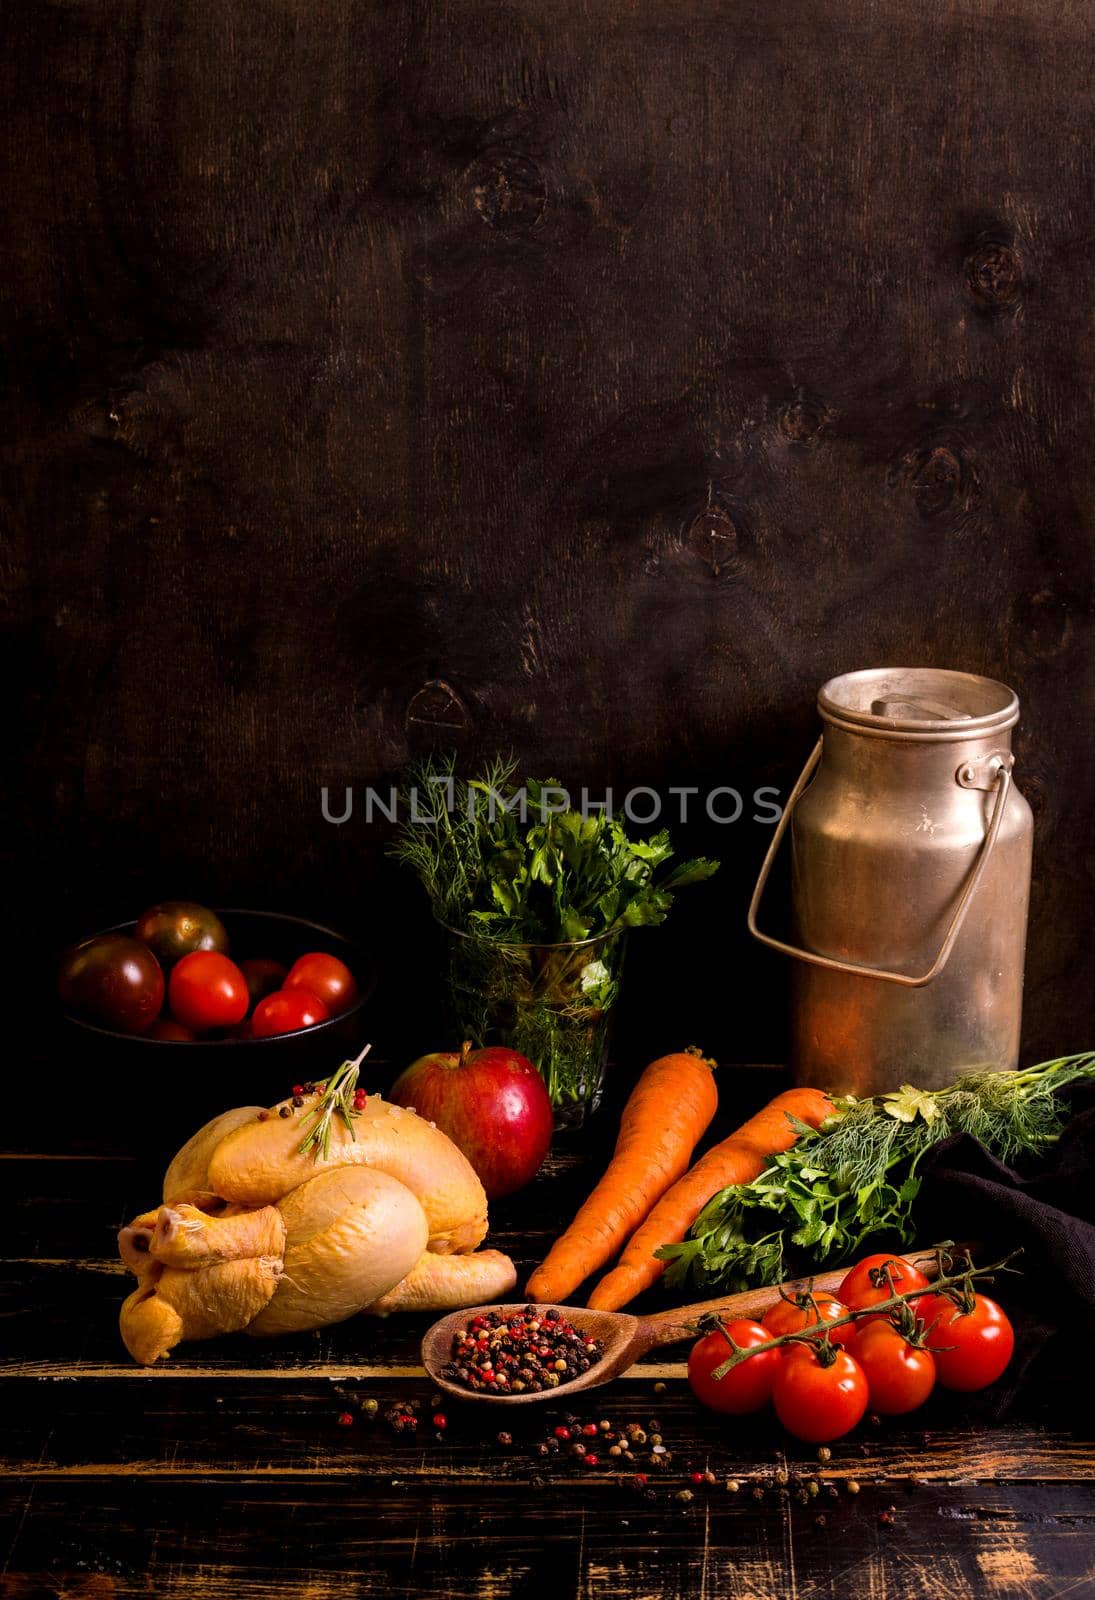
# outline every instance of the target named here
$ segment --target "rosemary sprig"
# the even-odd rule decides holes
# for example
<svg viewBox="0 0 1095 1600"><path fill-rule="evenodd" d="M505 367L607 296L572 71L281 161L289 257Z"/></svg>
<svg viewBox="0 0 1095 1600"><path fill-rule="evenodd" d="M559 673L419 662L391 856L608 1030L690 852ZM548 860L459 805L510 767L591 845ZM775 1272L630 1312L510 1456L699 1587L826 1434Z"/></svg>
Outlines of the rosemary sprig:
<svg viewBox="0 0 1095 1600"><path fill-rule="evenodd" d="M310 1125L305 1128L305 1136L298 1149L301 1154L312 1153L314 1161L329 1160L332 1119L339 1115L348 1130L352 1141L356 1142L353 1120L359 1113L354 1108L353 1101L361 1064L372 1045L367 1043L356 1059L343 1062L330 1077L323 1092L313 1108Z"/></svg>

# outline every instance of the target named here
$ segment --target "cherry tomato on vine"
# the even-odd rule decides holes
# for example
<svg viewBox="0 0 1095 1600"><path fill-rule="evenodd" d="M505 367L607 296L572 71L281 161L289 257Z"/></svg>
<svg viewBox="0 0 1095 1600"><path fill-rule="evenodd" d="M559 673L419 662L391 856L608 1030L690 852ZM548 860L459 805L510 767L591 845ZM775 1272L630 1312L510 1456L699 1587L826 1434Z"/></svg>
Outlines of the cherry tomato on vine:
<svg viewBox="0 0 1095 1600"><path fill-rule="evenodd" d="M306 990L323 1001L331 1015L336 1015L349 1008L357 998L357 985L353 973L340 959L326 953L312 952L301 956L293 965L284 981L283 988L290 991L298 989Z"/></svg>
<svg viewBox="0 0 1095 1600"><path fill-rule="evenodd" d="M996 1301L976 1293L973 1309L966 1313L943 1295L930 1296L920 1302L920 1316L930 1328L926 1341L934 1356L939 1383L950 1390L971 1392L984 1388L1000 1377L1010 1361L1014 1347L1014 1331L1008 1318Z"/></svg>
<svg viewBox="0 0 1095 1600"><path fill-rule="evenodd" d="M817 1314L811 1308L798 1306L780 1297L766 1313L763 1319L763 1325L772 1337L807 1329L821 1320L829 1320L844 1315L848 1308L832 1295L820 1291L812 1296L817 1308ZM844 1347L849 1346L854 1341L854 1323L832 1330L830 1337L831 1343Z"/></svg>
<svg viewBox="0 0 1095 1600"><path fill-rule="evenodd" d="M331 1013L322 1000L303 989L290 990L282 989L262 1000L255 1009L251 1021L251 1037L259 1039L297 1031L327 1020Z"/></svg>
<svg viewBox="0 0 1095 1600"><path fill-rule="evenodd" d="M820 1352L808 1345L793 1345L783 1358L773 1384L772 1397L777 1416L785 1428L797 1438L812 1443L824 1443L843 1436L861 1420L867 1408L869 1393L866 1377L856 1361L842 1349L834 1349L832 1360L825 1365L824 1346Z"/></svg>
<svg viewBox="0 0 1095 1600"><path fill-rule="evenodd" d="M878 1253L866 1257L849 1271L840 1285L838 1296L851 1309L862 1310L892 1298L893 1293L906 1293L912 1290L929 1287L929 1279L904 1257ZM856 1325L859 1331L865 1322L888 1319L888 1313L881 1313L878 1318L865 1319ZM920 1300L909 1301L914 1316L920 1316ZM893 1282L893 1290L883 1275L887 1267ZM881 1282L875 1284L873 1276L881 1276Z"/></svg>
<svg viewBox="0 0 1095 1600"><path fill-rule="evenodd" d="M867 1256L853 1266L845 1276L837 1292L837 1298L851 1305L851 1296L875 1287L871 1274L889 1266L896 1292L900 1292L929 1287L929 1279L905 1257L884 1253L876 1253Z"/></svg>
<svg viewBox="0 0 1095 1600"><path fill-rule="evenodd" d="M249 996L246 980L236 964L220 952L200 950L186 955L172 968L168 988L169 1005L174 1020L199 1033L222 1027L230 1027L242 1020L248 1010Z"/></svg>
<svg viewBox="0 0 1095 1600"><path fill-rule="evenodd" d="M731 1414L746 1414L761 1410L771 1398L773 1380L783 1362L779 1350L764 1351L745 1360L718 1381L711 1374L733 1354L726 1338L717 1329L707 1334L694 1345L688 1360L688 1379L695 1397L708 1409ZM772 1336L765 1327L752 1320L740 1319L725 1325L730 1337L743 1349L767 1342Z"/></svg>
<svg viewBox="0 0 1095 1600"><path fill-rule="evenodd" d="M901 1415L915 1410L926 1401L936 1382L936 1363L930 1351L908 1344L894 1328L882 1319L871 1319L858 1333L853 1354L867 1380L872 1410L884 1415Z"/></svg>

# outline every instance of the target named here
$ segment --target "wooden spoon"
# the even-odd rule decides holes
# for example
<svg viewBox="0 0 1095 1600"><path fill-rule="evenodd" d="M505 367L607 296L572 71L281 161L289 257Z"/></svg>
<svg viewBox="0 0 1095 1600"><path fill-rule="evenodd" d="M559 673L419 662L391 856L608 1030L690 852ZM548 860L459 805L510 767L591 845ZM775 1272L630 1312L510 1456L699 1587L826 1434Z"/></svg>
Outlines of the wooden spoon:
<svg viewBox="0 0 1095 1600"><path fill-rule="evenodd" d="M540 1312L555 1309L588 1337L604 1340L602 1359L567 1384L535 1393L511 1394L469 1389L443 1376L442 1368L450 1362L453 1334L466 1327L474 1316L495 1311L507 1316L524 1311L527 1302L471 1308L449 1314L428 1328L422 1343L422 1363L436 1387L464 1400L483 1400L510 1406L545 1401L565 1402L571 1394L605 1384L625 1372L651 1349L696 1337L695 1324L703 1314L713 1313L727 1319L762 1317L780 1293L775 1285L645 1316L565 1306L543 1306ZM813 1291L834 1294L850 1268L845 1268L813 1277ZM806 1288L810 1280L804 1279L782 1286L791 1295Z"/></svg>

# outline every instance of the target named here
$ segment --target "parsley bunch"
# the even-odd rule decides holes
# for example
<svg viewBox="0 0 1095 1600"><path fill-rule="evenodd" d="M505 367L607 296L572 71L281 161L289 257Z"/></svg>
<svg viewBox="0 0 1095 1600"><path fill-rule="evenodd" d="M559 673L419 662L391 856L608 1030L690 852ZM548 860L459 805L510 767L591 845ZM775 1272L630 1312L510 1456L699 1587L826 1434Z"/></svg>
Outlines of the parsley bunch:
<svg viewBox="0 0 1095 1600"><path fill-rule="evenodd" d="M1003 1161L1039 1153L1058 1136L1068 1117L1059 1092L1073 1081L1095 1078L1095 1052L1056 1059L1025 1071L967 1074L945 1089L929 1093L907 1085L898 1092L864 1100L847 1097L835 1101L836 1111L817 1130L791 1117L799 1137L793 1148L773 1157L765 1171L750 1184L726 1188L711 1198L683 1243L664 1247L657 1255L671 1262L665 1277L670 1287L687 1283L731 1289L782 1282L805 1264L837 1263L856 1255L868 1241L882 1236L897 1246L915 1243L914 1206L920 1187L918 1165L925 1152L953 1134L969 1133Z"/></svg>
<svg viewBox="0 0 1095 1600"><path fill-rule="evenodd" d="M570 942L663 922L680 887L711 877L719 863L702 857L659 872L673 852L667 830L643 840L630 838L619 820L602 812L585 815L575 809L557 809L563 790L551 780L515 785L513 761L495 761L479 779L465 780L456 775L453 757L428 759L411 768L402 788L402 819L391 854L418 873L439 922L496 942L539 944Z"/></svg>

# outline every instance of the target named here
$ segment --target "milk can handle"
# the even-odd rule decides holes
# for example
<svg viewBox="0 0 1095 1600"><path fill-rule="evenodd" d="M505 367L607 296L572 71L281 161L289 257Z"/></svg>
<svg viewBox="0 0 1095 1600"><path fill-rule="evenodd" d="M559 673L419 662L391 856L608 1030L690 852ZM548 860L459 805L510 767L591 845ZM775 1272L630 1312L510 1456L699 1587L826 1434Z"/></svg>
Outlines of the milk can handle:
<svg viewBox="0 0 1095 1600"><path fill-rule="evenodd" d="M821 758L823 741L819 739L790 795L763 862L748 911L748 925L750 933L767 946L813 965L848 974L881 979L908 988L924 987L935 978L948 960L997 839L1005 810L1011 782L1010 759L998 758L995 780L998 790L990 823L973 869L955 911L940 950L928 971L920 976L910 976L821 955L790 945L760 931L756 920L761 898L777 852L794 810Z"/></svg>

